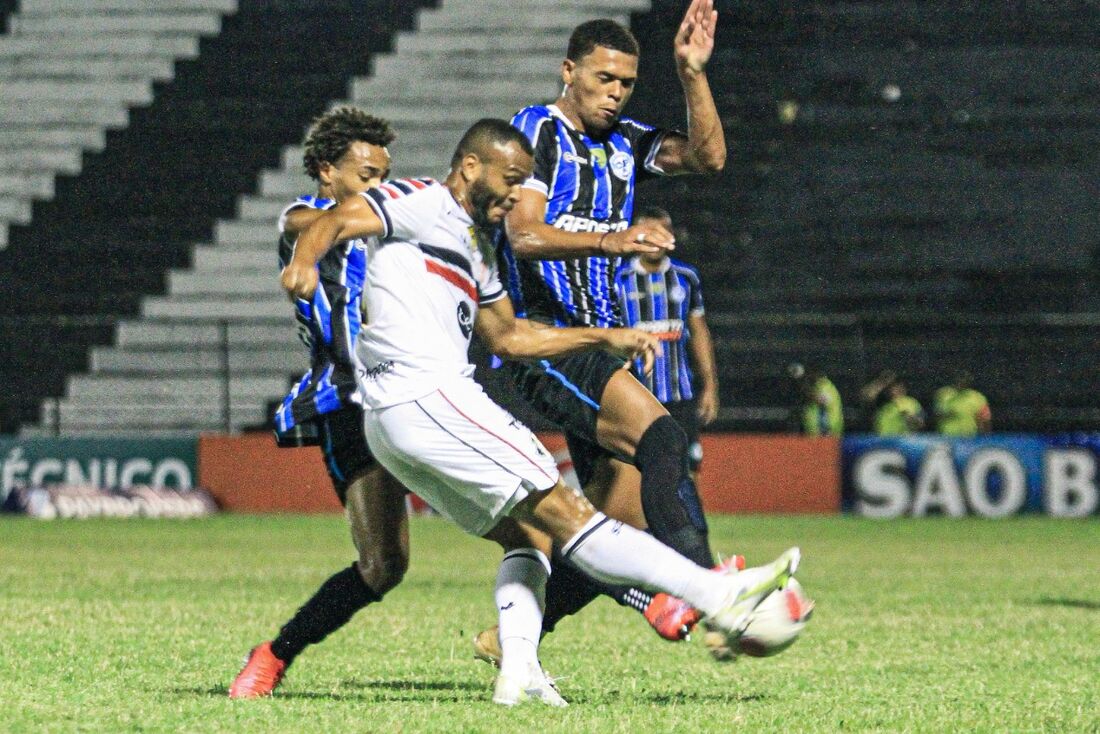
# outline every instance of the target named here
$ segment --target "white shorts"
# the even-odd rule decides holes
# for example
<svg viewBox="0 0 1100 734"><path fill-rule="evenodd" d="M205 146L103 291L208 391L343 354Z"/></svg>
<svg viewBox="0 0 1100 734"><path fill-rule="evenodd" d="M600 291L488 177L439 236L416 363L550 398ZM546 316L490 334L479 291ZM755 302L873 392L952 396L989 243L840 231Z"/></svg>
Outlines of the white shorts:
<svg viewBox="0 0 1100 734"><path fill-rule="evenodd" d="M482 537L531 492L549 489L557 483L560 475L553 457L529 429L492 401L473 379L461 379L417 400L365 411L365 433L372 452L381 464L408 488L469 533Z"/></svg>

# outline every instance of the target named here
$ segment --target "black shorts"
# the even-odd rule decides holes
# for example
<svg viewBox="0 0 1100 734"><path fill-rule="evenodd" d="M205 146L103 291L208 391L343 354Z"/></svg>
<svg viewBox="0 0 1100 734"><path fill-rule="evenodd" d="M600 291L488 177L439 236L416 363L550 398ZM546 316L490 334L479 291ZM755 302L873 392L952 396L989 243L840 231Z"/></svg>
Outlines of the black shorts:
<svg viewBox="0 0 1100 734"><path fill-rule="evenodd" d="M673 418L687 434L688 445L689 467L692 472L697 472L703 460L703 452L699 437L699 426L697 412L697 404L695 399L676 401L663 404Z"/></svg>
<svg viewBox="0 0 1100 734"><path fill-rule="evenodd" d="M336 492L342 505L346 503L346 491L349 483L365 471L377 464L369 450L364 433L363 412L362 407L352 404L336 411L318 416L316 420L320 436L320 443L326 466Z"/></svg>
<svg viewBox="0 0 1100 734"><path fill-rule="evenodd" d="M591 480L595 459L611 453L599 446L597 441L596 428L600 400L609 381L625 365L624 361L606 352L596 351L552 360L543 360L531 363L505 362L503 367L526 400L543 416L557 425L565 434L575 471L583 487Z"/></svg>

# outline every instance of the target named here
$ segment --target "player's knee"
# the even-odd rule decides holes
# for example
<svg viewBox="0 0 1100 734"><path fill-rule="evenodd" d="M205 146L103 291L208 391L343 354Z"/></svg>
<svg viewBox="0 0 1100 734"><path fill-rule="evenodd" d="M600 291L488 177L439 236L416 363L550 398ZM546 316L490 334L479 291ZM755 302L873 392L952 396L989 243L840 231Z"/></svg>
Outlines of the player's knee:
<svg viewBox="0 0 1100 734"><path fill-rule="evenodd" d="M380 596L391 590L401 583L408 568L409 560L408 555L399 549L367 549L360 553L358 565L359 572L365 584L371 588Z"/></svg>
<svg viewBox="0 0 1100 734"><path fill-rule="evenodd" d="M668 456L677 457L686 467L688 463L689 442L686 432L671 416L666 414L653 422L644 432L639 442L635 455L635 462L641 470L645 471L646 464L652 462L659 457Z"/></svg>

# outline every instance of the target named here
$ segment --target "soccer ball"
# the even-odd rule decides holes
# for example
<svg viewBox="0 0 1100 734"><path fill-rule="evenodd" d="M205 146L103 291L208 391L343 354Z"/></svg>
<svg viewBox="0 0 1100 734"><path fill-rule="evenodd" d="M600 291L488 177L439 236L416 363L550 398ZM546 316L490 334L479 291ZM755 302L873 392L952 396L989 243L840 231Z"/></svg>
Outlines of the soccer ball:
<svg viewBox="0 0 1100 734"><path fill-rule="evenodd" d="M774 591L766 597L752 613L744 633L735 641L728 640L724 634L716 631L707 632L704 641L714 658L721 661L733 660L740 655L755 657L766 657L778 654L793 644L801 634L814 609L814 602L807 597L798 581L792 578L783 589Z"/></svg>

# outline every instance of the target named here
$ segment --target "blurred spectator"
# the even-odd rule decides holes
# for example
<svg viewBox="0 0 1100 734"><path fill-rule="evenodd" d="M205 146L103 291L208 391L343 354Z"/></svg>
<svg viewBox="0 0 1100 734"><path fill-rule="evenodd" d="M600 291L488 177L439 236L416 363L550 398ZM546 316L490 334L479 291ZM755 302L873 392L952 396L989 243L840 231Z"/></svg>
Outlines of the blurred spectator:
<svg viewBox="0 0 1100 734"><path fill-rule="evenodd" d="M648 375L640 372L640 361L635 370L639 379L662 403L688 435L690 469L693 476L697 473L703 458L699 429L715 420L719 408L718 379L712 338L706 322L700 279L694 267L659 252L639 255L624 262L616 271L615 282L625 324L654 334L662 340L663 353L657 358L652 372ZM659 224L672 231L673 224L667 211L658 207L648 207L636 215L634 224ZM677 232L678 239L685 239L682 232Z"/></svg>
<svg viewBox="0 0 1100 734"><path fill-rule="evenodd" d="M860 389L861 416L861 426L869 430L874 430L875 416L889 399L886 388L897 379L897 374L892 370L885 369L881 371Z"/></svg>
<svg viewBox="0 0 1100 734"><path fill-rule="evenodd" d="M986 396L971 387L972 377L968 371L960 371L955 375L950 384L937 390L934 397L934 408L937 424L937 431L943 434L953 436L974 436L980 433L989 433L991 429L991 412Z"/></svg>
<svg viewBox="0 0 1100 734"><path fill-rule="evenodd" d="M907 435L921 430L925 427L925 418L923 409L919 402L907 393L907 386L902 380L895 378L883 387L884 401L874 415L874 432L881 436Z"/></svg>
<svg viewBox="0 0 1100 734"><path fill-rule="evenodd" d="M799 393L799 404L797 409L800 417L800 429L803 434L813 436L833 435L838 436L842 435L844 430L843 406L839 392L833 383L818 370L806 367L799 363L792 363L787 367L788 374L795 383Z"/></svg>

